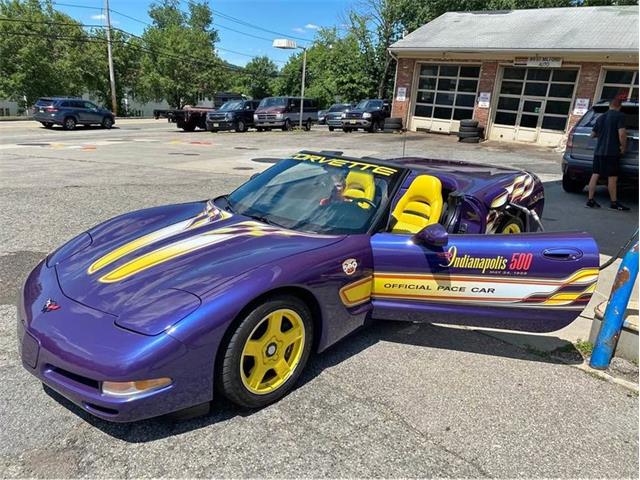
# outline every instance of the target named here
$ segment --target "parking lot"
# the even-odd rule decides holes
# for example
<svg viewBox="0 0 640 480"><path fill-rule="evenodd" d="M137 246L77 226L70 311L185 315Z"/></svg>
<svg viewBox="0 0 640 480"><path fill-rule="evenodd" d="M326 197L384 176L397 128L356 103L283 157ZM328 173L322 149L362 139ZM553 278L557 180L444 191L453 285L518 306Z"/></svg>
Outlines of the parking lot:
<svg viewBox="0 0 640 480"><path fill-rule="evenodd" d="M621 200L632 207L631 213L583 209L585 196L565 194L559 185L561 152L512 144L460 144L452 137L414 133L406 135L332 132L316 126L311 132L185 133L161 120L124 121L113 129L46 130L34 122L0 123L0 198L3 215L0 237L0 462L0 476L67 477L347 477L637 477L638 464L638 394L547 357L538 355L478 331L421 324L382 322L359 331L313 360L299 387L278 403L256 412L241 411L218 399L209 415L191 420L156 419L127 425L110 424L94 418L45 389L21 367L16 350L14 301L19 282L42 257L66 240L97 223L124 212L150 206L208 198L226 193L277 159L302 149L343 151L347 155L389 158L412 155L489 163L530 169L545 182L546 202L543 222L548 230L586 230L596 237L603 255L612 255L637 227L637 192L622 192ZM606 191L602 188L596 197L606 207Z"/></svg>

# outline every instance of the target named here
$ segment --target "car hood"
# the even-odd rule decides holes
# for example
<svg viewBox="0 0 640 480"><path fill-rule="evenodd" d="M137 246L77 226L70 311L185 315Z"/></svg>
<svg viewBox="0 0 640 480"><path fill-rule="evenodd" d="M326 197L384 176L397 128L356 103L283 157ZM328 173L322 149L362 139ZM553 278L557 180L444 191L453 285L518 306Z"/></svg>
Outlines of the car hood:
<svg viewBox="0 0 640 480"><path fill-rule="evenodd" d="M131 309L131 303L136 299L167 298L157 292L179 291L200 297L220 283L260 266L303 252L327 246L345 237L309 234L271 226L240 215L234 215L220 210L211 202L198 202L143 210L115 218L89 230L90 240L68 242L72 251L57 252L49 259L51 268L55 266L60 286L65 295L87 306L116 315Z"/></svg>

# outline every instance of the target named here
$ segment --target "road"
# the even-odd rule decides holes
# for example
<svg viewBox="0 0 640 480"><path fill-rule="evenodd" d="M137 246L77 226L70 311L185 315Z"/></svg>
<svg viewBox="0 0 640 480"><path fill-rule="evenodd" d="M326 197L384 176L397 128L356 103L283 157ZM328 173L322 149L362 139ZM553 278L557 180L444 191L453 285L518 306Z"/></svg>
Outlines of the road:
<svg viewBox="0 0 640 480"><path fill-rule="evenodd" d="M164 122L137 121L109 131L85 129L69 132L44 130L31 122L0 124L0 204L3 213L0 252L0 477L350 477L638 477L638 399L636 394L549 358L536 355L478 331L384 321L361 330L314 359L299 388L276 404L256 412L241 411L218 399L210 415L190 420L159 419L119 426L95 419L46 390L20 366L15 343L15 292L21 278L48 252L82 230L122 212L149 206L217 196L230 190L277 158L302 149L344 150L349 155L401 156L404 143L405 154L460 159L530 168L543 178L547 194L544 223L551 230L579 229L592 232L604 252L611 255L637 225L638 204L631 193L624 198L634 208L630 214L583 209L584 197L562 193L559 187L559 153L546 149L497 144L473 145L459 144L451 137L417 134L393 135L315 131L235 134L182 133Z"/></svg>

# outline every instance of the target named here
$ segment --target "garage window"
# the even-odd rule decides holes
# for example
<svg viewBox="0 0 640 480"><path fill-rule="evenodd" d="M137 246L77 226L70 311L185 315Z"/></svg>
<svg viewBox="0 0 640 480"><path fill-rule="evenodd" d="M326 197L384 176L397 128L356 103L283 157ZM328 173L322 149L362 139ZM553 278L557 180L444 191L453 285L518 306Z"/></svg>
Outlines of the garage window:
<svg viewBox="0 0 640 480"><path fill-rule="evenodd" d="M448 120L456 120L472 118L477 94L480 71L480 66L456 65L438 65L428 64L420 67L414 115L418 117L433 118Z"/></svg>
<svg viewBox="0 0 640 480"><path fill-rule="evenodd" d="M606 70L600 96L600 100L610 100L617 97L627 100L638 100L638 70Z"/></svg>
<svg viewBox="0 0 640 480"><path fill-rule="evenodd" d="M574 93L578 73L578 69L549 69L514 67L504 67L494 122L496 124L509 126L564 131L566 126Z"/></svg>

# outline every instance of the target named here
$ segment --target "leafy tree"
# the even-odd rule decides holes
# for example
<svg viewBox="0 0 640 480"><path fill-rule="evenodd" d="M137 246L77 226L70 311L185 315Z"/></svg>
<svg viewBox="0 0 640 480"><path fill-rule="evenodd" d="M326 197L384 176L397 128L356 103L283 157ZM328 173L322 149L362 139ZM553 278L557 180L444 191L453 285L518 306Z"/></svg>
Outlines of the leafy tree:
<svg viewBox="0 0 640 480"><path fill-rule="evenodd" d="M223 63L215 52L215 43L218 39L217 31L212 27L213 18L212 11L205 1L188 3L188 13L179 9L180 0L162 0L153 4L148 11L154 25L147 28L142 36L145 50L142 56L138 92L141 99L146 100L153 99L158 100L165 99L173 107L182 107L187 104L195 104L201 94L211 96L228 84L228 75Z"/></svg>
<svg viewBox="0 0 640 480"><path fill-rule="evenodd" d="M50 0L0 0L0 16L11 21L0 21L0 97L11 99L18 102L22 108L29 108L40 96L57 95L81 95L85 86L82 66L80 61L89 41L86 33L78 22L66 15L55 10Z"/></svg>
<svg viewBox="0 0 640 480"><path fill-rule="evenodd" d="M262 56L254 58L241 70L236 75L234 82L234 91L248 95L256 99L261 99L272 95L274 91L274 81L278 74L278 69L274 62L266 56Z"/></svg>

